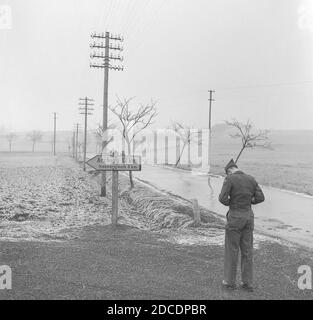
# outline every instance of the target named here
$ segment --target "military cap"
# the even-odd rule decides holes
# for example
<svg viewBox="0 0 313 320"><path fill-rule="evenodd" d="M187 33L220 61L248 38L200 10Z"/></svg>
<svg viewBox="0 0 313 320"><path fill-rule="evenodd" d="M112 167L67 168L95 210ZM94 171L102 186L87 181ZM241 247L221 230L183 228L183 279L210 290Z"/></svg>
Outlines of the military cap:
<svg viewBox="0 0 313 320"><path fill-rule="evenodd" d="M227 170L233 167L239 168L238 167L234 161L235 160L231 159L228 164L227 164L225 168L225 172L227 173Z"/></svg>

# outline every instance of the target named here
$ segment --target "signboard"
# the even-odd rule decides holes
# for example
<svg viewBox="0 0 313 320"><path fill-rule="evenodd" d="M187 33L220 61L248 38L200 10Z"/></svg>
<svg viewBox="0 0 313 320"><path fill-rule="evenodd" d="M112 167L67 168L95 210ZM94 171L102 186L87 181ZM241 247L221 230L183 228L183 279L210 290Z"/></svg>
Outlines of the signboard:
<svg viewBox="0 0 313 320"><path fill-rule="evenodd" d="M98 155L85 162L93 168L98 171L112 171L112 215L111 217L112 225L116 226L118 221L118 171L141 171L141 157L137 156L128 156L124 155L119 156L113 155L104 155L106 156Z"/></svg>
<svg viewBox="0 0 313 320"><path fill-rule="evenodd" d="M141 157L137 156L113 156L107 155L105 156L99 155L96 156L87 161L87 164L96 170L101 171L141 171Z"/></svg>

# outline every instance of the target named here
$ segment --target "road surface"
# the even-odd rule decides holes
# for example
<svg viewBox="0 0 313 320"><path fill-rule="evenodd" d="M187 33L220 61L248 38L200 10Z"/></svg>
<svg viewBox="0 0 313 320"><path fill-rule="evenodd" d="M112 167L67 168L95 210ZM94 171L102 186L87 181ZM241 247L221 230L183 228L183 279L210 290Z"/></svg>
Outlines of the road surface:
<svg viewBox="0 0 313 320"><path fill-rule="evenodd" d="M276 235L285 239L291 240L297 243L313 247L313 197L306 196L273 188L262 186L266 200L264 203L254 206L254 210L256 219L256 228L272 235ZM197 198L201 205L221 215L225 216L228 209L218 202L218 196L223 182L222 178L210 177L211 185L213 189L213 194L208 185L208 177L204 174L196 174L182 170L150 165L143 165L142 171L134 174L135 177L149 182L158 188L178 195L187 199Z"/></svg>

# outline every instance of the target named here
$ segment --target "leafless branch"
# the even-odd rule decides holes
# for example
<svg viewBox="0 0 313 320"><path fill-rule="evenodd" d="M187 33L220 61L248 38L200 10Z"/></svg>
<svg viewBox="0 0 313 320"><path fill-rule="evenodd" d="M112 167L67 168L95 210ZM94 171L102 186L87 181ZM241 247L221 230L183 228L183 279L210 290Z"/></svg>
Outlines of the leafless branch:
<svg viewBox="0 0 313 320"><path fill-rule="evenodd" d="M176 161L176 166L178 166L186 146L188 145L190 149L190 143L196 141L197 132L193 132L193 128L184 124L174 121L170 126L172 130L176 133L183 142L183 146L180 154L177 160Z"/></svg>
<svg viewBox="0 0 313 320"><path fill-rule="evenodd" d="M241 139L241 149L237 157L235 162L236 164L245 148L254 148L258 147L273 150L271 143L268 136L269 132L268 130L261 130L255 133L251 131L254 129L252 124L249 119L246 123L241 123L235 119L231 121L225 121L227 125L235 129L238 132L230 134L231 137Z"/></svg>

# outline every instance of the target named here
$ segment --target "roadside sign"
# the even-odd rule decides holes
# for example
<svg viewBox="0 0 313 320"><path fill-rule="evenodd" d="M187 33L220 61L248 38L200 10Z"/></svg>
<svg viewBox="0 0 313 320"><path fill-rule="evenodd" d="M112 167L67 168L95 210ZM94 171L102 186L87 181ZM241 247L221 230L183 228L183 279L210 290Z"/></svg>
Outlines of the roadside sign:
<svg viewBox="0 0 313 320"><path fill-rule="evenodd" d="M137 156L113 156L105 155L107 156L98 155L94 157L87 161L87 164L96 170L101 171L141 171L141 157Z"/></svg>
<svg viewBox="0 0 313 320"><path fill-rule="evenodd" d="M118 171L141 171L141 157L137 156L126 156L124 153L120 156L114 155L98 155L90 159L86 163L93 168L98 171L112 171L112 212L111 219L112 225L116 226L118 219Z"/></svg>

